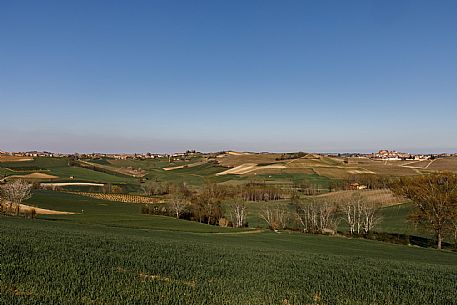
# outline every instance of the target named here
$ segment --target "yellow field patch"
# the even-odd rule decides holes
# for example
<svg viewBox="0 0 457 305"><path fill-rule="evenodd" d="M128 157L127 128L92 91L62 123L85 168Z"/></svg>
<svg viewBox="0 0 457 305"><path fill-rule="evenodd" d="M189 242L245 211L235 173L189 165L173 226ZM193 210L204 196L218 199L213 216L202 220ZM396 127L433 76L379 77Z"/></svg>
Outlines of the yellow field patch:
<svg viewBox="0 0 457 305"><path fill-rule="evenodd" d="M0 155L0 163L5 162L19 162L32 161L33 159L34 158L28 157L10 156L4 155Z"/></svg>
<svg viewBox="0 0 457 305"><path fill-rule="evenodd" d="M386 189L382 189L380 190L348 190L342 191L332 192L311 197L317 200L330 201L338 202L347 200L351 198L355 194L359 194L365 202L379 204L383 206L390 206L404 203L404 199L396 196L390 190Z"/></svg>
<svg viewBox="0 0 457 305"><path fill-rule="evenodd" d="M33 173L25 175L14 175L6 177L9 179L11 178L22 179L54 179L59 178L59 177L43 173L40 173L37 172Z"/></svg>
<svg viewBox="0 0 457 305"><path fill-rule="evenodd" d="M26 213L30 213L33 210L35 210L35 213L39 215L65 215L74 214L76 213L62 211L52 210L35 207L28 205L23 204L19 204L19 212L22 214ZM9 208L9 207L8 203L2 203L3 208Z"/></svg>

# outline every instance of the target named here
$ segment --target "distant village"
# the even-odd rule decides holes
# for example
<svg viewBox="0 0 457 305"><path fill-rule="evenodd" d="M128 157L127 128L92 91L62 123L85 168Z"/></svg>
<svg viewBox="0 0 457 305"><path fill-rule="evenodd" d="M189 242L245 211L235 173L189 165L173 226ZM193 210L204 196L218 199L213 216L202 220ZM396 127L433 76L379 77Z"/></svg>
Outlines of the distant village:
<svg viewBox="0 0 457 305"><path fill-rule="evenodd" d="M354 153L350 153L338 154L339 157L352 157L367 158L375 160L394 161L405 161L409 160L413 161L432 160L438 158L456 156L457 154L444 153L438 154L417 154L400 152L393 150L392 151L388 150L379 150L378 152L366 154Z"/></svg>
<svg viewBox="0 0 457 305"><path fill-rule="evenodd" d="M193 150L187 150L186 152L182 152L169 154L145 153L74 153L70 154L41 151L15 152L6 152L0 151L0 155L3 155L19 157L54 157L54 158L75 156L79 158L86 159L108 158L115 159L123 160L132 159L147 159L164 158L164 157L176 159L182 157L182 158L194 155L200 153Z"/></svg>
<svg viewBox="0 0 457 305"><path fill-rule="evenodd" d="M0 150L0 155L23 157L52 157L56 158L73 156L84 159L88 159L107 158L123 160L130 159L144 159L167 158L172 158L175 160L184 159L197 154L202 154L194 150L188 150L184 152L179 152L170 154L146 153L72 153L72 154L43 151L13 152L5 152ZM355 158L367 158L375 160L393 161L410 160L428 160L446 157L457 156L457 154L444 153L440 154L416 154L400 152L393 150L379 150L378 152L365 154L361 153L324 153L320 155L332 157L339 157L346 158L350 157Z"/></svg>

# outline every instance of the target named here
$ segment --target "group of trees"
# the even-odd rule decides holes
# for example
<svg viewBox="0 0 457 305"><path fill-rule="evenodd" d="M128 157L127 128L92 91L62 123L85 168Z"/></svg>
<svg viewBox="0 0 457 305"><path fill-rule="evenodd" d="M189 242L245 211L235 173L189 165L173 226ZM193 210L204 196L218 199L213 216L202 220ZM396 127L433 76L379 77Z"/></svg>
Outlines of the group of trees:
<svg viewBox="0 0 457 305"><path fill-rule="evenodd" d="M299 228L304 232L308 233L321 234L332 233L336 232L339 220L337 206L331 203L311 201L306 203L296 204L295 217L298 222Z"/></svg>
<svg viewBox="0 0 457 305"><path fill-rule="evenodd" d="M303 180L298 182L294 183L294 189L307 196L312 196L320 194L324 192L328 190L323 186L319 184L315 183L311 183L311 182L307 180ZM332 191L333 185L333 184L329 184L328 191Z"/></svg>
<svg viewBox="0 0 457 305"><path fill-rule="evenodd" d="M281 188L274 186L268 185L265 183L257 183L251 182L239 187L236 191L237 195L241 198L246 201L273 201L277 200L284 199L285 193Z"/></svg>
<svg viewBox="0 0 457 305"><path fill-rule="evenodd" d="M178 219L186 219L214 225L217 225L224 216L222 205L223 201L232 196L232 189L215 184L209 183L205 185L197 192L193 192L187 187L185 183L169 184L168 200L166 204L151 204L147 205L142 208L142 213L172 216ZM231 215L234 219L230 223L230 225L236 226L245 220L245 215L242 208L238 206ZM228 226L229 221L226 222Z"/></svg>
<svg viewBox="0 0 457 305"><path fill-rule="evenodd" d="M25 200L30 199L33 185L22 180L14 180L0 186L0 214L10 214L19 215L21 211L20 204ZM28 212L30 212L32 217L34 216L34 209L32 209Z"/></svg>
<svg viewBox="0 0 457 305"><path fill-rule="evenodd" d="M301 158L307 155L307 153L303 152L296 152L294 153L285 153L281 154L281 156L276 158L275 160L278 161L283 160L296 159Z"/></svg>
<svg viewBox="0 0 457 305"><path fill-rule="evenodd" d="M380 212L381 204L365 200L364 201L360 191L356 191L353 196L337 198L332 201L320 200L304 200L297 198L292 201L293 209L291 209L284 204L280 205L267 206L260 212L259 217L265 221L269 228L274 229L296 229L306 233L321 234L335 234L340 223L344 223L351 235L366 235L372 232L375 227L380 223L381 219Z"/></svg>
<svg viewBox="0 0 457 305"><path fill-rule="evenodd" d="M149 204L142 208L142 213L164 215L216 225L242 227L247 225L248 201L273 201L285 198L290 198L294 205L292 209L284 204L273 205L266 203L259 213L259 217L264 220L271 229L284 229L288 228L297 229L309 233L328 233L335 232L338 224L342 221L346 222L351 234L368 234L379 222L380 218L378 214L380 206L363 201L359 194L349 199L342 198L334 202L312 201L300 199L300 194L297 190L289 192L274 186L258 183L249 183L242 186L231 187L210 183L206 184L198 190L190 190L185 183L168 183L152 182L145 186L145 194L157 194L156 188L166 188L167 204Z"/></svg>
<svg viewBox="0 0 457 305"><path fill-rule="evenodd" d="M386 189L390 187L395 179L389 176L378 175L374 174L356 174L346 178L343 182L338 185L344 189L350 189L351 185L355 183L366 186L368 190L369 189Z"/></svg>
<svg viewBox="0 0 457 305"><path fill-rule="evenodd" d="M367 201L363 199L360 192L355 192L352 196L343 202L340 206L340 210L343 216L343 219L349 228L350 235L357 234L366 234L370 233L376 225L380 223L382 219L379 212L382 205L379 201Z"/></svg>

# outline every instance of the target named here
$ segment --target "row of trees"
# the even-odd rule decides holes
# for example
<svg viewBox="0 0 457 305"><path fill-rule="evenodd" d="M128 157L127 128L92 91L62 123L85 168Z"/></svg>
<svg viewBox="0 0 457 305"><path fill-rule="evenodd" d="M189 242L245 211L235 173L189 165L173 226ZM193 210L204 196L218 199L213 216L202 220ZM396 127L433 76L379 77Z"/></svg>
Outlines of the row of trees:
<svg viewBox="0 0 457 305"><path fill-rule="evenodd" d="M231 198L238 197L246 201L268 201L284 199L288 196L288 192L278 187L258 182L250 182L240 186L230 186L218 185L214 183L206 183L199 193L203 196L207 196L212 198L223 199L229 197ZM185 183L176 183L152 181L143 185L142 187L144 194L150 196L159 195L178 194L185 197L190 197L193 195L191 190L187 187Z"/></svg>
<svg viewBox="0 0 457 305"><path fill-rule="evenodd" d="M293 210L284 205L266 206L260 213L260 218L264 220L271 229L284 229L288 228L297 229L306 233L323 234L332 234L336 232L338 226L342 222L347 226L350 234L353 235L369 234L381 221L380 210L382 204L378 202L369 202L364 200L359 191L349 198L340 198L332 202L311 200L311 201L294 200L293 205Z"/></svg>

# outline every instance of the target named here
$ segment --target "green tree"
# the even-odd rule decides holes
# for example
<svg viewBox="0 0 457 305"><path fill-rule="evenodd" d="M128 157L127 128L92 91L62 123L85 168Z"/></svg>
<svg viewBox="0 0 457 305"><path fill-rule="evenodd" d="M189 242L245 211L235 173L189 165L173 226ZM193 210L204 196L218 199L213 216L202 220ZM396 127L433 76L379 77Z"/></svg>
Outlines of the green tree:
<svg viewBox="0 0 457 305"><path fill-rule="evenodd" d="M457 175L450 173L440 173L427 175L401 178L397 183L393 184L392 190L396 193L402 195L410 200L414 203L415 207L410 216L410 220L424 228L434 233L437 241L437 248L441 249L444 236L452 231L452 224L455 220L457 216Z"/></svg>

